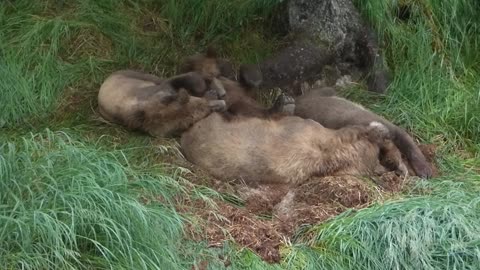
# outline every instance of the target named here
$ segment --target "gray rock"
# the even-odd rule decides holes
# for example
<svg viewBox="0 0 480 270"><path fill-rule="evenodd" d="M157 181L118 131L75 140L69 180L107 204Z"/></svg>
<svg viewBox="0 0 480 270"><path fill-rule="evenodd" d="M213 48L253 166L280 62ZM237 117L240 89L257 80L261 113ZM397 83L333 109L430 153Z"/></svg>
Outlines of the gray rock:
<svg viewBox="0 0 480 270"><path fill-rule="evenodd" d="M362 30L363 26L360 16L358 12L350 0L290 0L288 3L288 16L290 31L297 33L302 33L309 36L309 38L327 45L333 47L335 52L340 52L345 50L350 51L353 49L358 35Z"/></svg>
<svg viewBox="0 0 480 270"><path fill-rule="evenodd" d="M304 81L320 80L324 65L338 65L343 74L338 74L338 77L356 72L360 70L367 79L368 88L372 91L384 93L390 81L390 72L384 61L373 31L364 22L351 0L288 0L280 10L283 14L275 16L280 20L288 20L287 30L293 37L293 42L271 58L260 64L264 79L264 87L288 87L294 84L300 84ZM339 78L328 78L334 81Z"/></svg>
<svg viewBox="0 0 480 270"><path fill-rule="evenodd" d="M267 88L281 87L288 88L295 84L299 86L302 82L307 81L314 80L319 77L325 65L333 63L334 59L334 54L325 47L320 47L313 43L305 39L304 41L291 44L292 45L282 50L272 58L265 61L260 64L260 68L263 75L263 82L262 87Z"/></svg>

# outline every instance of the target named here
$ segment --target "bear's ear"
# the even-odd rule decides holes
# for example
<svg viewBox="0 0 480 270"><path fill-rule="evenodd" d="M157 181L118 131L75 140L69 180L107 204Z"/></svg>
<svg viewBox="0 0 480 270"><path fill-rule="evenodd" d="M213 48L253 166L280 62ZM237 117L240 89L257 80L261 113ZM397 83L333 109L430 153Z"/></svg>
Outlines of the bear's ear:
<svg viewBox="0 0 480 270"><path fill-rule="evenodd" d="M209 45L207 48L206 52L206 56L209 58L217 58L218 54L217 51L213 45Z"/></svg>
<svg viewBox="0 0 480 270"><path fill-rule="evenodd" d="M174 95L169 95L165 97L163 97L162 102L162 104L167 105L168 105L177 100L178 99L178 95L176 94Z"/></svg>
<svg viewBox="0 0 480 270"><path fill-rule="evenodd" d="M183 105L187 103L188 103L190 96L187 90L183 88L180 88L178 92L178 94L177 99L179 103Z"/></svg>
<svg viewBox="0 0 480 270"><path fill-rule="evenodd" d="M239 80L242 85L247 87L248 88L256 88L260 87L260 86L263 81L263 77L262 73L260 69L257 65L251 64L241 64L239 70Z"/></svg>
<svg viewBox="0 0 480 270"><path fill-rule="evenodd" d="M189 72L182 74L178 75L171 78L167 81L170 85L174 89L178 91L182 88L188 90L191 95L199 97L203 96L207 90L207 86L205 81L203 77L197 72Z"/></svg>
<svg viewBox="0 0 480 270"><path fill-rule="evenodd" d="M194 70L194 64L196 60L197 59L193 56L190 56L183 59L182 60L178 66L177 64L177 72L180 73L184 73L189 72Z"/></svg>
<svg viewBox="0 0 480 270"><path fill-rule="evenodd" d="M236 71L235 73L234 67L232 63L225 59L217 59L216 63L217 62L220 73L220 75L234 81L237 80L236 75Z"/></svg>

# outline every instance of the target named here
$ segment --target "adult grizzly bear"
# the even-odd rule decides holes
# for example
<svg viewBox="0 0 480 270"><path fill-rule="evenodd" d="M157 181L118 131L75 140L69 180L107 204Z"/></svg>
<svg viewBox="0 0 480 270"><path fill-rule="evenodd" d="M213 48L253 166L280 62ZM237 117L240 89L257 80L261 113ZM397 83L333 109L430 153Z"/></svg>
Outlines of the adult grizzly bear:
<svg viewBox="0 0 480 270"><path fill-rule="evenodd" d="M200 97L208 91L205 82L199 74L193 72L184 74L165 80L153 75L130 70L123 70L112 73L104 82L99 89L98 100L99 112L106 120L123 125L129 129L142 131L157 137L172 136L187 129L195 122L205 117L213 111L225 109L225 102L221 100L209 100Z"/></svg>
<svg viewBox="0 0 480 270"><path fill-rule="evenodd" d="M205 169L214 176L225 181L236 180L252 185L263 183L278 183L295 185L303 182L314 176L339 175L345 174L368 175L376 171L379 166L379 157L382 151L389 157L388 131L381 123L373 122L368 126L351 126L336 130L327 129L317 122L294 116L286 116L275 120L241 116L237 116L233 119L226 119L221 113L212 113L207 117L197 122L187 131L182 134L181 141L182 150L187 160ZM405 170L405 166L401 162L400 154L394 161L396 169Z"/></svg>
<svg viewBox="0 0 480 270"><path fill-rule="evenodd" d="M351 125L361 125L366 126L373 121L379 122L385 125L388 129L392 137L392 140L399 150L404 154L417 175L423 178L428 178L432 176L432 168L421 151L407 132L378 115L364 108L360 105L336 96L336 92L333 88L327 87L314 89L304 95L297 97L295 107L295 115L314 120L327 128L338 129Z"/></svg>

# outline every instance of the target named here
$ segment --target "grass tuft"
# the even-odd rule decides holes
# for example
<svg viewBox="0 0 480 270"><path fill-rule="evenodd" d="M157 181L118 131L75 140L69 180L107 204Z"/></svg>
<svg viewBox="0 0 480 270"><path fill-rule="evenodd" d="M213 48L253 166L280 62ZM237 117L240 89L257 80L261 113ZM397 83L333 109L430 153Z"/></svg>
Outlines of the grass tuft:
<svg viewBox="0 0 480 270"><path fill-rule="evenodd" d="M314 226L303 234L304 239L308 245L293 246L286 260L292 265L298 265L300 261L308 269L468 269L477 269L480 258L479 248L480 240L480 200L477 189L473 190L457 183L446 181L433 184L422 183L418 186L416 192L423 190L434 190L432 195L429 191L425 196L415 196L397 201L392 201L362 210L357 213L347 212L325 224Z"/></svg>
<svg viewBox="0 0 480 270"><path fill-rule="evenodd" d="M43 133L23 138L16 143L3 143L0 147L0 240L2 244L0 251L0 263L2 269L20 268L25 269L90 269L94 268L129 269L157 269L161 266L173 269L180 265L178 251L178 242L182 232L182 219L174 210L170 203L172 196L184 192L174 179L167 176L155 176L135 171L129 167L121 152L114 153L104 152L83 144L64 133L47 131ZM162 198L163 204L153 203L144 206L137 200L139 193L143 196L154 196Z"/></svg>
<svg viewBox="0 0 480 270"><path fill-rule="evenodd" d="M388 62L394 73L395 77L384 105L376 110L385 114L396 122L422 135L425 139L444 145L451 150L474 147L478 151L476 147L480 142L480 126L475 123L480 123L480 99L478 79L478 66L479 56L476 52L480 43L480 18L476 1L462 0L434 1L379 1L357 0L355 2L365 16L376 29L384 43ZM396 8L399 3L403 3L410 8L412 14L409 20L403 21L396 17Z"/></svg>
<svg viewBox="0 0 480 270"><path fill-rule="evenodd" d="M270 16L273 9L280 1L276 0L263 0L259 1L253 0L242 1L236 0L227 2L219 0L210 0L206 1L198 0L191 0L181 1L169 0L163 8L161 14L167 19L171 29L172 39L183 44L187 42L200 42L200 47L205 47L209 43L230 40L239 41L240 29L246 26L253 21L259 21ZM186 19L190 22L188 24L184 23Z"/></svg>

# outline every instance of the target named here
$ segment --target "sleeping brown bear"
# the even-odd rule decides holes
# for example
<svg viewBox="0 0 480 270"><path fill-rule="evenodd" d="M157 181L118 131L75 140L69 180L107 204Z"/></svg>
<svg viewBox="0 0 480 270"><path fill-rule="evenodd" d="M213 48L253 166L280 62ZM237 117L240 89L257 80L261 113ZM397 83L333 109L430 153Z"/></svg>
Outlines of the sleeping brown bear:
<svg viewBox="0 0 480 270"><path fill-rule="evenodd" d="M123 70L112 73L101 85L98 96L98 105L101 116L107 120L124 126L132 130L139 130L158 137L173 136L189 128L192 124L208 115L213 111L221 111L225 109L225 102L221 100L208 100L202 97L208 90L203 77L194 72L179 75L166 80L153 75L131 70Z"/></svg>
<svg viewBox="0 0 480 270"><path fill-rule="evenodd" d="M199 53L194 55L188 56L184 59L180 61L178 68L178 73L182 74L183 73L194 71L198 72L207 82L211 82L215 78L222 76L226 77L230 79L235 80L236 76L232 64L224 59L219 58L214 48L210 46L207 49L205 53Z"/></svg>
<svg viewBox="0 0 480 270"><path fill-rule="evenodd" d="M240 115L265 118L286 115L292 115L294 103L294 99L284 95L279 96L271 108L266 108L254 99L253 89L259 87L262 81L262 75L259 69L253 64L242 64L239 69L238 81L234 73L232 65L224 59L218 58L216 53L210 46L206 53L193 55L186 58L179 66L179 72L198 72L206 80L207 84L211 84L219 93L223 91L227 94L222 98L226 101L227 111L230 115Z"/></svg>
<svg viewBox="0 0 480 270"><path fill-rule="evenodd" d="M328 87L314 89L296 99L295 110L295 115L305 118L314 120L327 128L340 129L350 125L360 125L367 126L373 121L379 122L387 127L392 137L392 140L399 150L404 154L417 175L423 178L428 178L432 176L432 169L425 157L413 140L403 129L395 125L378 115L364 108L360 105L352 102L338 96L337 98L335 89Z"/></svg>
<svg viewBox="0 0 480 270"><path fill-rule="evenodd" d="M252 185L263 183L278 183L295 185L303 182L314 176L339 175L349 174L360 175L369 175L377 171L380 166L379 157L383 154L385 158L392 162L395 169L405 172L406 168L402 162L398 151L388 139L389 133L385 126L377 122L372 122L367 126L350 126L336 130L328 129L313 120L309 120L294 116L286 116L276 120L245 116L239 115L227 120L221 113L213 113L198 122L181 135L181 147L186 159L206 170L214 176L225 181L237 180Z"/></svg>

